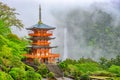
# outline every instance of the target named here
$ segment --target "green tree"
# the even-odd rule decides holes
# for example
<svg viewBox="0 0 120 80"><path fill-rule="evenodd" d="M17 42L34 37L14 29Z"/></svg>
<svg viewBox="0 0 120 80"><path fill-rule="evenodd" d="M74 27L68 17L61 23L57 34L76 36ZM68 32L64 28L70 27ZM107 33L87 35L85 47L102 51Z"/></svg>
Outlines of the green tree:
<svg viewBox="0 0 120 80"><path fill-rule="evenodd" d="M37 72L43 76L41 77L46 77L48 72L48 70L45 64L40 64L38 67L38 71Z"/></svg>
<svg viewBox="0 0 120 80"><path fill-rule="evenodd" d="M16 15L18 15L18 13L16 13L14 8L11 8L5 4L1 2L0 3L0 21L2 21L6 24L4 26L8 27L13 26L17 26L15 27L22 28L23 26L23 25L19 19L17 19Z"/></svg>
<svg viewBox="0 0 120 80"><path fill-rule="evenodd" d="M113 62L111 59L111 62L115 63L113 64L120 66L120 55L118 55L118 57L117 55L115 59L113 59Z"/></svg>
<svg viewBox="0 0 120 80"><path fill-rule="evenodd" d="M0 20L0 34L4 36L8 35L10 33L11 33L10 27L9 29L7 26L6 27L4 22Z"/></svg>
<svg viewBox="0 0 120 80"><path fill-rule="evenodd" d="M77 62L78 61L68 58L64 61L63 60L64 63L71 64L76 64Z"/></svg>
<svg viewBox="0 0 120 80"><path fill-rule="evenodd" d="M81 63L88 63L89 62L96 63L98 62L94 61L90 58L85 58L83 57L81 58L76 62Z"/></svg>
<svg viewBox="0 0 120 80"><path fill-rule="evenodd" d="M64 71L68 68L68 63L62 62L60 63L59 64L60 68Z"/></svg>
<svg viewBox="0 0 120 80"><path fill-rule="evenodd" d="M107 69L108 68L107 64L108 60L106 58L102 57L101 57L99 62L100 66L104 69Z"/></svg>

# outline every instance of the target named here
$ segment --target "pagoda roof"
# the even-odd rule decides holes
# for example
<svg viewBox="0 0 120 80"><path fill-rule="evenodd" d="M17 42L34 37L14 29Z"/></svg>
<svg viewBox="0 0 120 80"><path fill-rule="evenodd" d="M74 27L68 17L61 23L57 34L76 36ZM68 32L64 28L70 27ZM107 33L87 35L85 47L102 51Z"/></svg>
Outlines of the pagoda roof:
<svg viewBox="0 0 120 80"><path fill-rule="evenodd" d="M51 46L53 47L49 46L39 46L33 45L35 46L28 46L28 48L57 48L57 46Z"/></svg>
<svg viewBox="0 0 120 80"><path fill-rule="evenodd" d="M30 28L25 28L29 30L34 29L49 29L47 30L51 29L55 29L55 27L52 27L43 23L39 23L34 25Z"/></svg>
<svg viewBox="0 0 120 80"><path fill-rule="evenodd" d="M52 37L32 37L27 39L36 40L48 40L55 39L55 37L51 38Z"/></svg>

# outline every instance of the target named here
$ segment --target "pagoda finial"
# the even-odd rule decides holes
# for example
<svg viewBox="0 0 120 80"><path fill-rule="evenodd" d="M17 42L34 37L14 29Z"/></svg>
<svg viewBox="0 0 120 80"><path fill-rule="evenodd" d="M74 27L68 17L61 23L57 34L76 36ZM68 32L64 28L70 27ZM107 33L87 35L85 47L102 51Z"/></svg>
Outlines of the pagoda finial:
<svg viewBox="0 0 120 80"><path fill-rule="evenodd" d="M41 18L41 5L39 3L39 19L38 24L41 24L42 23Z"/></svg>

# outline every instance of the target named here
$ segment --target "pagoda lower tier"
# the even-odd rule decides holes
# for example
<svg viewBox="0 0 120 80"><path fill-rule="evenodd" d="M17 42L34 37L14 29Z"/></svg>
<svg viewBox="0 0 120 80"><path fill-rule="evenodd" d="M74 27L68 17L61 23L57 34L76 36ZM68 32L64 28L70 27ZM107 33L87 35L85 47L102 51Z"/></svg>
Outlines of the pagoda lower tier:
<svg viewBox="0 0 120 80"><path fill-rule="evenodd" d="M35 52L37 53L34 53L24 54L24 55L27 59L28 62L31 62L32 61L33 63L34 59L39 59L37 60L41 63L55 63L56 60L55 59L60 57L60 55L58 54L50 53L46 51L45 53L45 49L44 52L39 53L41 51L39 51L38 54L36 50Z"/></svg>
<svg viewBox="0 0 120 80"><path fill-rule="evenodd" d="M53 63L57 60L54 60L60 57L60 55L59 54L51 53L51 48L55 48L58 46L51 46L53 47L49 46L43 46L34 45L27 47L30 49L29 54L25 54L23 55L27 58L28 62L32 62L31 61L33 62L34 59L38 59L40 63Z"/></svg>
<svg viewBox="0 0 120 80"><path fill-rule="evenodd" d="M42 56L38 55L27 54L23 55L27 57L27 61L30 62L35 60L33 59L38 59L40 63L55 63L55 59L60 57L60 55L58 54L49 53L49 55L42 55L44 56L40 55Z"/></svg>

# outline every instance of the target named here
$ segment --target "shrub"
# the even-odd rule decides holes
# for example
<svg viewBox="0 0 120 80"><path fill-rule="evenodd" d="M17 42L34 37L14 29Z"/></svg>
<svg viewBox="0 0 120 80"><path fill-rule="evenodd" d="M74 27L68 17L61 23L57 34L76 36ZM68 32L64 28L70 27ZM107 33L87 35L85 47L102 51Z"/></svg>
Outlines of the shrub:
<svg viewBox="0 0 120 80"><path fill-rule="evenodd" d="M81 74L80 80L89 80L89 75L85 74L83 74L82 76Z"/></svg>
<svg viewBox="0 0 120 80"><path fill-rule="evenodd" d="M120 78L120 66L112 65L109 69L110 72L117 74L117 76L119 76Z"/></svg>
<svg viewBox="0 0 120 80"><path fill-rule="evenodd" d="M63 60L64 63L69 64L76 64L77 62L78 61L68 58L64 61Z"/></svg>
<svg viewBox="0 0 120 80"><path fill-rule="evenodd" d="M42 80L41 77L42 79L41 75L33 71L28 71L26 72L26 76L25 80Z"/></svg>
<svg viewBox="0 0 120 80"><path fill-rule="evenodd" d="M53 72L49 72L48 74L48 78L50 78L50 79L54 78L54 73Z"/></svg>
<svg viewBox="0 0 120 80"><path fill-rule="evenodd" d="M64 72L66 70L68 66L67 63L63 62L61 62L60 64L59 62L59 66Z"/></svg>
<svg viewBox="0 0 120 80"><path fill-rule="evenodd" d="M116 75L110 72L104 71L96 71L91 73L90 74L90 75L95 76L102 76L113 77Z"/></svg>
<svg viewBox="0 0 120 80"><path fill-rule="evenodd" d="M64 73L65 78L66 76L67 78L69 74L66 70Z"/></svg>
<svg viewBox="0 0 120 80"><path fill-rule="evenodd" d="M74 75L74 72L78 71L78 67L74 65L70 64L69 66L68 64L68 68L71 75Z"/></svg>
<svg viewBox="0 0 120 80"><path fill-rule="evenodd" d="M75 67L76 65L79 70L80 71L84 73L88 72L88 71L92 72L101 70L101 69L98 64L90 62L86 63L78 64L75 65Z"/></svg>
<svg viewBox="0 0 120 80"><path fill-rule="evenodd" d="M4 72L0 71L0 80L13 80L13 78L8 74Z"/></svg>
<svg viewBox="0 0 120 80"><path fill-rule="evenodd" d="M34 68L27 65L25 65L25 71L35 71Z"/></svg>
<svg viewBox="0 0 120 80"><path fill-rule="evenodd" d="M42 64L38 66L38 71L37 72L43 76L41 77L46 77L46 76L48 72L48 70L45 64Z"/></svg>
<svg viewBox="0 0 120 80"><path fill-rule="evenodd" d="M40 64L39 59L35 58L33 62L34 62L35 65L39 65Z"/></svg>
<svg viewBox="0 0 120 80"><path fill-rule="evenodd" d="M25 71L19 68L12 68L10 72L9 73L13 78L15 80L23 80L25 77Z"/></svg>

